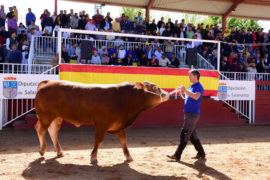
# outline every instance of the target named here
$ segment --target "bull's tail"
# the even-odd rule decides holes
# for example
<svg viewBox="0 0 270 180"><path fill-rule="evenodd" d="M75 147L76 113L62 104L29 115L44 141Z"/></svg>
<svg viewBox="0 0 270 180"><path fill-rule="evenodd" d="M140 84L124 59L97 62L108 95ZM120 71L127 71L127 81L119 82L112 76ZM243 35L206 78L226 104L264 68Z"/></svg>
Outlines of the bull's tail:
<svg viewBox="0 0 270 180"><path fill-rule="evenodd" d="M38 84L37 90L39 90L41 87L49 82L49 80L45 80L41 82Z"/></svg>

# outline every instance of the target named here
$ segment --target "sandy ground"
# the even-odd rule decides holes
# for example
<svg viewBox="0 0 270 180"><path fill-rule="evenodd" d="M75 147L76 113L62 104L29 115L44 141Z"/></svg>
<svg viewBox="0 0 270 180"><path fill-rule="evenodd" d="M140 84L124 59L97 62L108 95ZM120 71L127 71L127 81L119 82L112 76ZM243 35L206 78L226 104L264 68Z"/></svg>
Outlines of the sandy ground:
<svg viewBox="0 0 270 180"><path fill-rule="evenodd" d="M270 126L252 126L248 125L238 127L204 127L197 129L207 154L207 161L196 161L190 158L196 154L192 144L188 145L184 152L180 163L174 162L170 162L165 155L173 153L178 143L179 133L179 128L132 128L128 130L128 141L129 149L134 160L132 163L126 163L122 151L116 138L112 135L107 135L98 155L98 166L94 166L90 165L90 154L93 142L94 131L92 128L62 129L60 132L60 141L63 147L65 156L57 159L50 142L49 143L48 151L42 159L37 152L38 148L38 140L34 130L20 131L8 130L0 131L0 180L21 179L52 179L75 180L79 179L102 180L144 180L153 179L157 180L178 179L219 179L223 180L234 179L270 180Z"/></svg>

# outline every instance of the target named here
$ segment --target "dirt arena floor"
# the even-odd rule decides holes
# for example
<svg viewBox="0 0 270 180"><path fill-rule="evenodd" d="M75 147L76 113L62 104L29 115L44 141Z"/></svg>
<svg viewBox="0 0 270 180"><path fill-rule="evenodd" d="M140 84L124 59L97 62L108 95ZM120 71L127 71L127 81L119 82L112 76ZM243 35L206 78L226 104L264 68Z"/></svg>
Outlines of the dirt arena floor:
<svg viewBox="0 0 270 180"><path fill-rule="evenodd" d="M34 130L20 131L8 130L0 131L0 180L6 180L31 179L76 180L84 179L93 180L146 180L201 179L205 180L210 179L219 179L224 180L235 179L270 180L270 126L257 126L245 125L247 126L229 127L206 127L198 128L198 133L202 141L207 154L207 161L196 161L192 158L196 153L192 145L189 144L183 153L181 162L171 162L166 157L167 154L172 154L177 146L179 137L179 128L130 128L128 131L128 141L129 149L134 160L132 163L126 163L120 145L117 140L113 135L107 135L98 155L99 162L97 166L90 165L90 154L93 142L94 129L90 128L66 129L61 129L60 134L60 141L64 150L64 157L56 159L50 141L48 151L42 159L37 151L39 146L36 134Z"/></svg>

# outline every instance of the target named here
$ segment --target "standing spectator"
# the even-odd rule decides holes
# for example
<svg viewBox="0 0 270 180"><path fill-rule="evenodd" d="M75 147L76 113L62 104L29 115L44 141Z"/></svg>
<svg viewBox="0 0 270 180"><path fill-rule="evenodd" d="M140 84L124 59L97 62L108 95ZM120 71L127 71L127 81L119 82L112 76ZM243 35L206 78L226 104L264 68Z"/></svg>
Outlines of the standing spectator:
<svg viewBox="0 0 270 180"><path fill-rule="evenodd" d="M167 66L171 64L171 63L167 57L166 57L164 53L163 53L161 58L159 60L159 66L164 67L169 67Z"/></svg>
<svg viewBox="0 0 270 180"><path fill-rule="evenodd" d="M9 7L9 14L8 12L6 16L8 20L7 22L8 24L8 31L10 32L13 30L9 28L16 26L15 25L15 23L17 23L14 18L14 14L13 9L12 7Z"/></svg>
<svg viewBox="0 0 270 180"><path fill-rule="evenodd" d="M79 19L78 15L76 12L75 15L71 15L70 18L70 25L72 29L78 29Z"/></svg>
<svg viewBox="0 0 270 180"><path fill-rule="evenodd" d="M63 14L60 15L61 20L62 24L63 27L66 28L68 27L69 21L69 16L67 15L67 11L65 10L64 9Z"/></svg>
<svg viewBox="0 0 270 180"><path fill-rule="evenodd" d="M110 21L108 16L107 15L103 21L102 21L101 25L101 29L105 30L106 31L113 29L112 28L112 26L111 21Z"/></svg>
<svg viewBox="0 0 270 180"><path fill-rule="evenodd" d="M44 28L44 30L48 30L48 32L51 36L52 33L53 27L54 22L53 24L53 19L50 15L50 13L49 11L43 22Z"/></svg>
<svg viewBox="0 0 270 180"><path fill-rule="evenodd" d="M26 26L28 27L31 23L33 20L35 22L36 21L36 17L34 13L33 14L31 8L28 8L28 13L26 15Z"/></svg>
<svg viewBox="0 0 270 180"><path fill-rule="evenodd" d="M44 21L45 19L48 15L48 11L46 8L43 13L43 15L42 13L40 17L42 30L43 31L45 27L44 25Z"/></svg>
<svg viewBox="0 0 270 180"><path fill-rule="evenodd" d="M108 22L110 22L111 23L113 19L110 17L110 12L107 12L107 14L105 18L108 18Z"/></svg>
<svg viewBox="0 0 270 180"><path fill-rule="evenodd" d="M141 43L140 45L139 43L135 50L135 52L137 60L139 60L144 53Z"/></svg>
<svg viewBox="0 0 270 180"><path fill-rule="evenodd" d="M224 55L222 62L221 60L220 71L230 71L230 63L228 62L228 58L225 56Z"/></svg>
<svg viewBox="0 0 270 180"><path fill-rule="evenodd" d="M54 23L57 17L58 16L56 11L55 10L52 16L53 20Z"/></svg>
<svg viewBox="0 0 270 180"><path fill-rule="evenodd" d="M6 16L5 10L4 9L4 5L1 5L0 14L0 27L5 26Z"/></svg>
<svg viewBox="0 0 270 180"><path fill-rule="evenodd" d="M163 33L165 30L165 24L164 23L160 25L162 26L159 28L159 34L162 35L163 35Z"/></svg>
<svg viewBox="0 0 270 180"><path fill-rule="evenodd" d="M58 17L57 15L57 17L54 23L54 30L53 30L55 34L55 37L58 37L58 32L62 26L61 20L59 15Z"/></svg>
<svg viewBox="0 0 270 180"><path fill-rule="evenodd" d="M120 32L121 30L120 22L118 22L117 18L116 18L112 25L112 28L114 32Z"/></svg>
<svg viewBox="0 0 270 180"><path fill-rule="evenodd" d="M84 15L81 15L79 21L78 25L78 29L85 29L86 23L87 25L86 18Z"/></svg>
<svg viewBox="0 0 270 180"><path fill-rule="evenodd" d="M188 30L186 33L186 38L192 39L194 35L194 32L192 30L192 26L190 26L189 25Z"/></svg>
<svg viewBox="0 0 270 180"><path fill-rule="evenodd" d="M35 21L31 21L31 23L28 27L28 31L31 31L33 28L34 30L38 27L35 23Z"/></svg>
<svg viewBox="0 0 270 180"><path fill-rule="evenodd" d="M92 23L94 22L91 20L89 21L88 22L85 27L86 30L96 31L97 29L96 25Z"/></svg>
<svg viewBox="0 0 270 180"><path fill-rule="evenodd" d="M155 19L153 19L151 24L149 25L149 29L152 35L153 35L154 31L158 30L157 29L157 26L155 22Z"/></svg>
<svg viewBox="0 0 270 180"><path fill-rule="evenodd" d="M16 22L18 22L18 16L19 18L18 9L15 7L17 6L13 6L14 17L15 17Z"/></svg>
<svg viewBox="0 0 270 180"><path fill-rule="evenodd" d="M164 16L163 18L162 16L160 22L159 20L157 26L159 30L160 30L160 29L164 23L164 26L163 26L165 30Z"/></svg>
<svg viewBox="0 0 270 180"><path fill-rule="evenodd" d="M92 17L95 23L96 23L96 26L99 30L101 28L101 24L104 19L104 16L99 13L99 10L96 10L96 14Z"/></svg>
<svg viewBox="0 0 270 180"><path fill-rule="evenodd" d="M165 51L166 57L170 59L174 49L174 42L171 42L170 40L166 42L165 45Z"/></svg>
<svg viewBox="0 0 270 180"><path fill-rule="evenodd" d="M15 16L12 17L14 18L9 19L8 22L8 28L9 32L16 31L17 31L18 28L16 18L15 20Z"/></svg>
<svg viewBox="0 0 270 180"><path fill-rule="evenodd" d="M141 16L141 12L138 12L138 16L136 17L138 22L139 21L141 20L144 21L144 20Z"/></svg>

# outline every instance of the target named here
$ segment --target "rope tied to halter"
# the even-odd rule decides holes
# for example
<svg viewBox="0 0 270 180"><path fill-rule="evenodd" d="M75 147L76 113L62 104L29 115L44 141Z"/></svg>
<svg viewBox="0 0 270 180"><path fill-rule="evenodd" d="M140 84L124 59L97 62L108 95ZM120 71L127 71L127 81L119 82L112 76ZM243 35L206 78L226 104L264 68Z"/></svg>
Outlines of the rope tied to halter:
<svg viewBox="0 0 270 180"><path fill-rule="evenodd" d="M183 87L182 86L178 87L173 91L168 94L172 95L175 94L175 99L177 99L177 98L178 93L180 97L185 100L186 98L186 93L182 93L181 91L181 87Z"/></svg>

